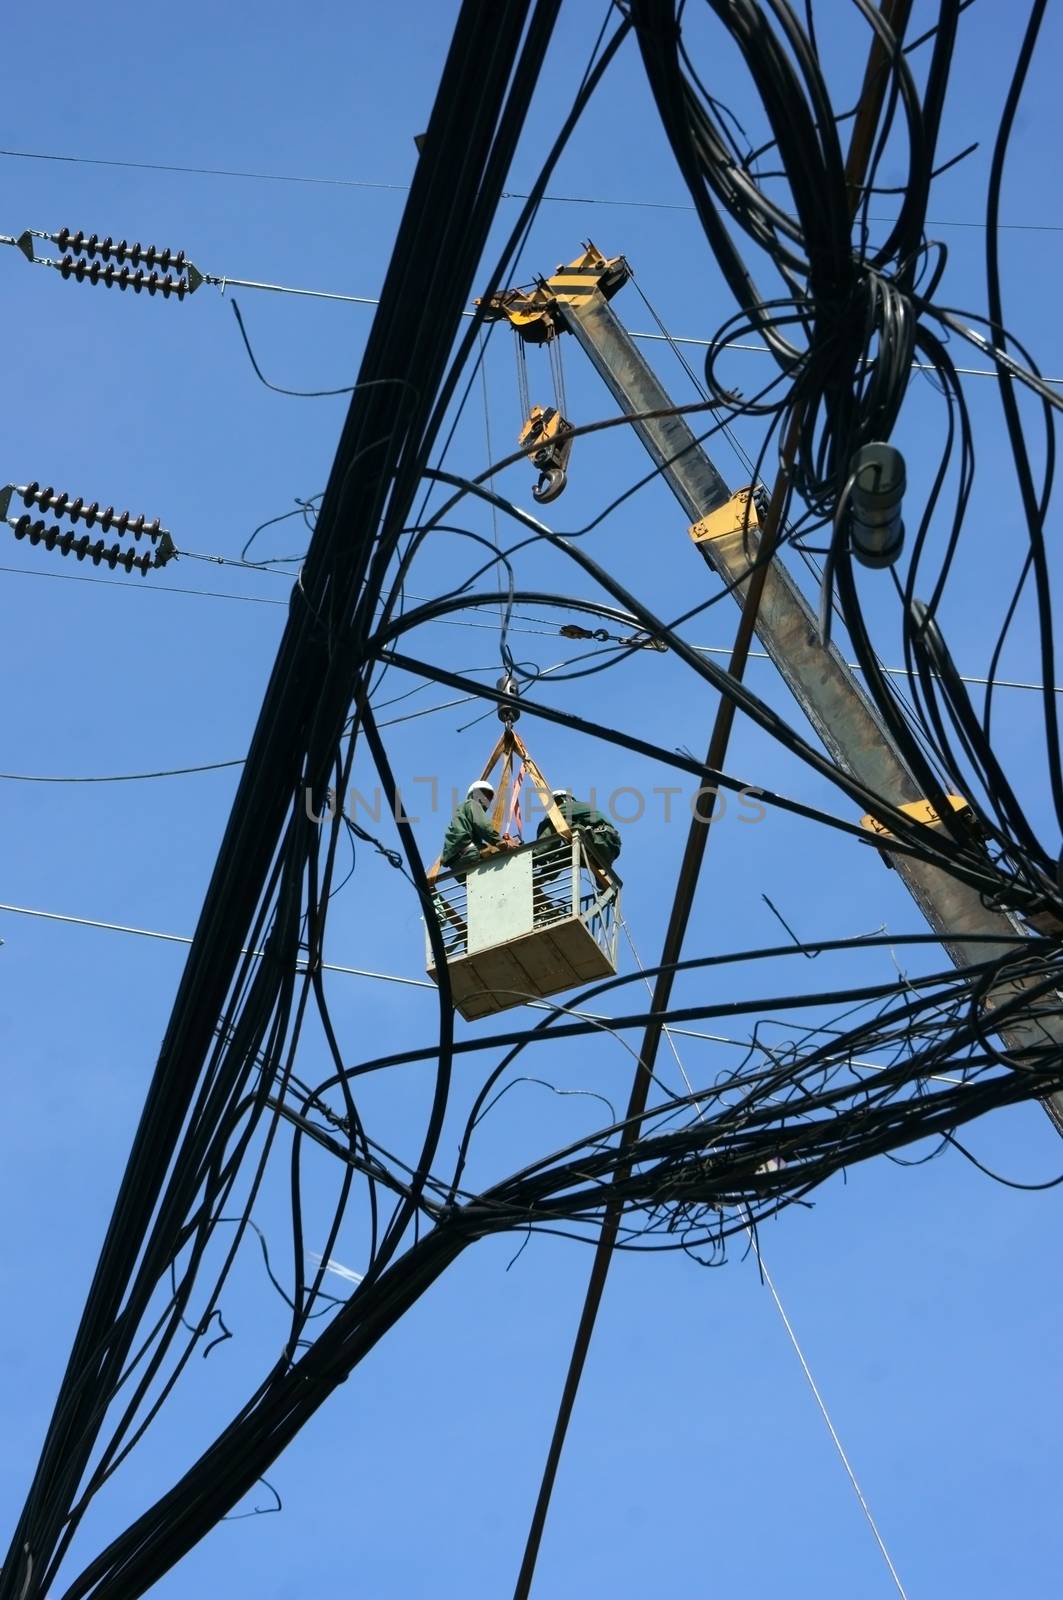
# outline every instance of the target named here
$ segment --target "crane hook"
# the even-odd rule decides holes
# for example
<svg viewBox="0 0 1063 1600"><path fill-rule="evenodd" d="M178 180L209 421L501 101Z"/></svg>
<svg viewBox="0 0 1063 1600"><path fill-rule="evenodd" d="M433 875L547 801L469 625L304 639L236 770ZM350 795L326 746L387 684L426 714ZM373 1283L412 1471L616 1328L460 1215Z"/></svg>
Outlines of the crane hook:
<svg viewBox="0 0 1063 1600"><path fill-rule="evenodd" d="M567 473L564 467L556 465L542 470L541 469L538 484L532 488L532 495L537 503L544 504L551 502L560 496L567 484Z"/></svg>
<svg viewBox="0 0 1063 1600"><path fill-rule="evenodd" d="M572 427L555 407L532 407L527 421L521 431L518 442L539 472L538 484L532 489L533 498L540 504L550 503L563 492L567 483L567 466L572 444Z"/></svg>

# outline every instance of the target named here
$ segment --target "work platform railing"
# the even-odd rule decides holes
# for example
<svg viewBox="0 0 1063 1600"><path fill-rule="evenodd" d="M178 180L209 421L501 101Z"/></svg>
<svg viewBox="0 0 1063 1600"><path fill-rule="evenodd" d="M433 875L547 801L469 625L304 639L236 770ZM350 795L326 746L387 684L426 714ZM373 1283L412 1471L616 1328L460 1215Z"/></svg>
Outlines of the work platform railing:
<svg viewBox="0 0 1063 1600"><path fill-rule="evenodd" d="M552 836L484 857L468 870L441 873L434 882L434 908L442 938L456 1009L470 1020L615 974L621 881L581 832L568 839ZM428 974L437 979L430 942L427 950Z"/></svg>

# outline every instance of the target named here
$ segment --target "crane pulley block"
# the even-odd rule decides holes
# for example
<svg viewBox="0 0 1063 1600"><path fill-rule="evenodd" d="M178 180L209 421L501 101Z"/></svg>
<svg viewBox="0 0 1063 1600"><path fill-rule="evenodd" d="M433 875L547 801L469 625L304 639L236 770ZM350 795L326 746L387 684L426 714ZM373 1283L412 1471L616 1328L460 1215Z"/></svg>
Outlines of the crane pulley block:
<svg viewBox="0 0 1063 1600"><path fill-rule="evenodd" d="M519 686L515 678L508 674L504 674L497 682L496 686L499 692L508 697L498 705L498 716L505 726L511 729L514 722L520 717L519 700Z"/></svg>
<svg viewBox="0 0 1063 1600"><path fill-rule="evenodd" d="M555 315L555 307L560 303L579 303L597 290L607 300L612 298L631 276L631 270L624 256L605 258L590 241L586 241L583 254L567 265L560 265L552 276L539 282L533 290L509 289L474 303L483 306L485 320L508 320L523 340L530 343L546 343L564 328Z"/></svg>
<svg viewBox="0 0 1063 1600"><path fill-rule="evenodd" d="M541 473L532 495L540 505L554 501L565 489L573 426L567 419L559 336L566 327L559 308L586 302L595 292L609 300L631 276L625 257L606 258L587 240L583 254L529 290L513 288L476 301L487 321L507 320L516 334L518 378L522 401L522 427L518 442ZM547 346L554 377L554 406L529 406L524 348L529 343Z"/></svg>

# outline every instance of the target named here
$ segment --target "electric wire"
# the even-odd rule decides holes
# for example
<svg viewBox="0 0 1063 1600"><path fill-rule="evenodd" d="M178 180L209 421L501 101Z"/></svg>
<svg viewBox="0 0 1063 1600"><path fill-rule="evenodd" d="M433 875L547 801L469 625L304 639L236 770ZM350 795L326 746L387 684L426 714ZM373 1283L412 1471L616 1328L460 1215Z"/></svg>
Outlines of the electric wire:
<svg viewBox="0 0 1063 1600"><path fill-rule="evenodd" d="M236 178L283 183L298 183L323 186L377 189L385 191L408 193L410 185L373 180L267 173L237 169L191 166L3 149L0 157L175 173ZM694 211L688 203L590 196L546 195L541 196L541 203L594 204L638 209ZM1043 222L1000 222L999 227L1018 231L1063 232L1063 225ZM974 219L964 220L933 220L928 226L985 229L987 223ZM528 194L508 191L502 194L502 200L527 200ZM876 222L888 222L895 219L875 218Z"/></svg>
<svg viewBox="0 0 1063 1600"><path fill-rule="evenodd" d="M378 307L381 301L374 297L216 274L204 274L204 280L224 294L231 288L240 288L344 304ZM715 354L724 351L763 355L771 353L762 345L731 339L716 339L628 330L631 338L639 342L668 342L672 347L687 346L711 350ZM314 398L341 395L350 391L342 388L323 391L293 391L274 385L258 372L259 377L266 387L285 395ZM999 355L973 329L957 323L954 329L988 354ZM955 371L965 377L998 378L1000 369L956 366ZM914 361L909 365L912 371L934 373L938 369L931 363ZM1039 384L1063 388L1063 377L1038 376ZM0 235L0 243L16 244L16 238L12 235ZM471 321L475 316L474 312L466 310L460 314ZM44 258L36 258L38 263L51 264ZM1021 368L1015 375L1023 376ZM244 343L251 355L245 336Z"/></svg>
<svg viewBox="0 0 1063 1600"><path fill-rule="evenodd" d="M1039 834L954 665L937 611L960 561L974 465L974 426L945 339L962 336L993 361L1023 489L1046 718L1057 694L1046 583L1054 394L1005 324L994 286L988 326L935 300L945 257L926 246L928 200L960 6L943 4L918 83L883 15L858 0L885 72L865 177L846 166L812 31L783 0L771 0L772 28L752 0L711 0L708 9L742 51L787 189L781 196L727 111L709 96L683 39L684 8L637 0L605 20L578 92L504 246L486 273L480 261L558 17L555 0L464 1L326 490L305 521L311 538L298 572L203 552L188 557L287 577L287 623L195 936L176 935L8 905L3 911L188 946L177 999L37 1470L0 1577L0 1600L136 1600L242 1499L310 1417L474 1241L506 1232L600 1242L615 1219L614 1249L668 1249L713 1266L769 1217L805 1206L818 1187L866 1159L974 1158L954 1134L969 1120L1060 1091L1062 891L1053 847ZM670 623L580 544L611 510L560 536L489 485L520 453L470 479L442 463L482 364L481 318L467 301L509 283L561 148L623 41L631 32L697 214L739 307L707 348L705 390L717 433L759 418L766 453L795 438L795 470L777 509L793 543L824 527L832 541L825 600L839 607L876 712L939 808L947 781L974 795L976 829L947 815L932 829L842 774L765 702L678 632L720 594ZM725 974L723 987L603 1018L586 1007L644 977L626 973L488 1034L457 1032L446 953L419 845L403 812L386 726L445 708L378 713L435 681L496 711L502 695L405 640L424 627L476 626L476 609L496 610L500 656L519 671L526 714L733 791L739 779L603 716L585 717L524 692L647 660L646 645L664 646L688 684L747 714L786 753L891 829L887 837L757 785L764 802L877 849L933 866L1046 933L972 936L958 965L930 971L941 935L878 935L669 959L644 974L666 995L680 974ZM206 1340L265 1179L285 1152L290 1165L292 1268L279 1287L285 1323L277 1360L195 1462L71 1577L65 1560L90 1505L120 1471ZM655 1102L595 1127L583 1102L567 1144L480 1182L473 1111L453 1178L446 1172L441 1131L457 1100L456 1063L478 1071L473 1106L531 1048L548 1076L557 1046L633 1051L626 1034L684 1030L739 1054L705 1083L674 1093L654 1074ZM857 441L890 435L914 368L933 371L943 415L941 462L897 586L906 667L884 668L836 510ZM437 984L327 962L328 909L346 882L347 844L374 850L425 923ZM423 1045L347 1055L323 978L334 972L422 988L428 1004ZM424 1103L409 1151L379 1145L360 1099L364 1079L420 1062ZM547 612L592 618L588 651L553 668L514 662L507 638ZM336 1202L315 1270L306 1265L303 1151L336 1160ZM386 796L396 832L381 839L326 800L346 794L363 748ZM732 394L715 374L716 352L755 334L777 372L751 401ZM468 565L420 598L407 585L434 533L452 538ZM524 584L516 563L532 550L557 573L577 567L603 601ZM345 1300L322 1290L348 1211L359 1236L359 1279ZM899 213L873 242L870 209L887 148L907 180ZM1046 445L1036 480L1014 411L1014 381L1041 403ZM923 970L873 982L869 953L898 947L925 951ZM308 1085L294 1073L310 1019L324 1041L327 1077ZM986 227L993 281L998 201L1010 119L1004 118ZM1023 617L1023 562L984 686L994 690L1006 629ZM820 990L788 974L825 951L839 964ZM742 253L752 247L786 292L761 291ZM492 538L456 522L458 502L490 518ZM381 702L381 678L396 670L415 686ZM624 416L582 426L582 434L629 424ZM687 1026L729 1018L728 1035ZM1008 97L1018 105L1028 44ZM1046 772L1059 765L1046 721Z"/></svg>
<svg viewBox="0 0 1063 1600"><path fill-rule="evenodd" d="M907 1596L875 1519L786 1310L772 1276L768 1270L755 1228L750 1224L747 1234L762 1281L768 1290L841 1463L896 1588L903 1600L907 1600ZM675 1043L674 1030L664 1027L663 1032L684 1083L687 1093L699 1116L704 1114L700 1106L696 1106L696 1092ZM626 920L622 918L621 925L637 966L642 972L642 962ZM652 998L652 986L646 978L646 987Z"/></svg>

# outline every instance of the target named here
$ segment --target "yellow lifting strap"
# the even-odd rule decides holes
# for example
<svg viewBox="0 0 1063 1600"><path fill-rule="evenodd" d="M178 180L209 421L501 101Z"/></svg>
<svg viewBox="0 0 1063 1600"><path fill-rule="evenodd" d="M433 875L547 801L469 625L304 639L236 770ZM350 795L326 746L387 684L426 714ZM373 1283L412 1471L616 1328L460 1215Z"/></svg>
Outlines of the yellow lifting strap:
<svg viewBox="0 0 1063 1600"><path fill-rule="evenodd" d="M506 727L492 749L480 775L480 781L490 781L496 765L501 761L501 772L496 788L496 796L491 816L492 825L500 834L511 803L514 780L514 757L518 758L535 787L546 814L558 834L569 840L572 836L571 826L563 811L554 801L551 789L541 770L532 758L520 736L512 728ZM442 858L437 858L427 874L428 883L433 883L440 870Z"/></svg>

